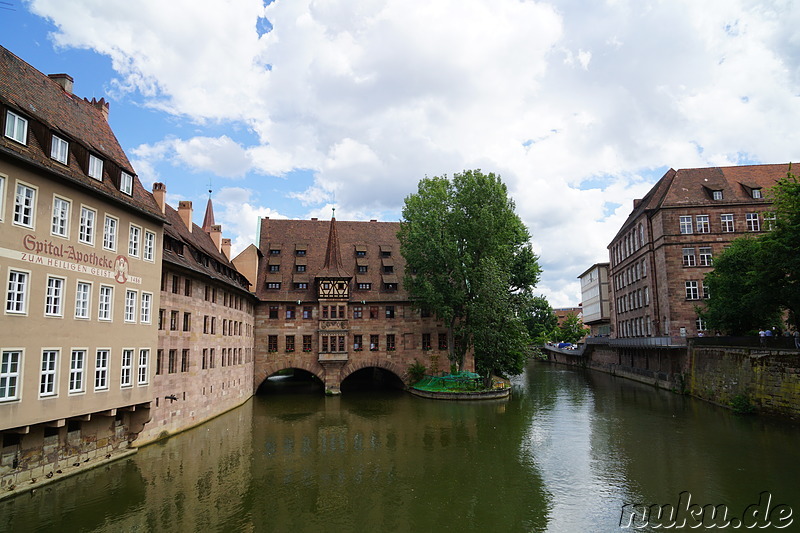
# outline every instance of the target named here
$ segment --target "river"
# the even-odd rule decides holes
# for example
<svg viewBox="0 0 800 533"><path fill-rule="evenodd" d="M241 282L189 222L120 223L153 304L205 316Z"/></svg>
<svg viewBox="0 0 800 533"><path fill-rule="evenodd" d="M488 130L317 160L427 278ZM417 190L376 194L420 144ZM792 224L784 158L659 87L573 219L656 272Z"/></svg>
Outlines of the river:
<svg viewBox="0 0 800 533"><path fill-rule="evenodd" d="M785 513L800 509L799 425L752 416L743 417L709 404L608 375L543 363L532 363L523 375L514 378L512 399L502 401L454 402L426 400L393 390L348 391L338 398L296 387L279 388L199 427L143 449L132 456L0 503L0 532L54 531L141 532L235 531L252 532L599 532L622 531L619 524L646 525L626 504L675 505L685 502L726 506L728 517L772 520L773 527L800 520ZM767 517L754 513L765 508L769 495Z"/></svg>

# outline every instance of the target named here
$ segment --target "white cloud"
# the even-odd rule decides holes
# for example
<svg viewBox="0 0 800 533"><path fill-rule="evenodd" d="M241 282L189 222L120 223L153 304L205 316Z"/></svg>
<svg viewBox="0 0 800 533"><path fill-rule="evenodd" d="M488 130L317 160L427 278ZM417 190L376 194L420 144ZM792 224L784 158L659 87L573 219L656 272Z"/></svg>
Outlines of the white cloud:
<svg viewBox="0 0 800 533"><path fill-rule="evenodd" d="M232 239L232 257L236 256L249 245L256 243L256 237L259 217L267 217L277 219L286 219L287 217L269 207L255 204L258 199L257 194L251 190L239 187L223 187L212 199L216 223L222 225L223 236Z"/></svg>
<svg viewBox="0 0 800 533"><path fill-rule="evenodd" d="M234 177L252 172L281 176L295 169L312 169L315 183L289 196L322 217L334 201L341 218L398 213L403 199L425 175L451 174L471 167L500 173L508 184L546 270L541 288L557 307L577 304L580 298L575 277L594 262L607 260L606 246L628 213L634 198L643 196L655 179L652 169L740 163L744 161L783 162L797 157L794 127L800 117L800 98L795 94L800 78L800 5L780 1L728 0L661 2L653 0L620 0L615 2L436 0L411 4L401 0L277 0L264 7L261 0L198 7L194 1L115 3L93 0L73 0L68 10L57 0L33 0L32 9L56 22L58 45L90 48L111 57L118 73L117 90L139 91L149 105L197 122L238 121L254 131L258 142L202 134L186 139L158 138L135 151L141 175L157 177L159 161ZM238 219L269 208L255 207L229 213L232 228ZM255 29L261 16L267 17L274 29L261 36ZM612 215L605 211L610 204L621 205Z"/></svg>

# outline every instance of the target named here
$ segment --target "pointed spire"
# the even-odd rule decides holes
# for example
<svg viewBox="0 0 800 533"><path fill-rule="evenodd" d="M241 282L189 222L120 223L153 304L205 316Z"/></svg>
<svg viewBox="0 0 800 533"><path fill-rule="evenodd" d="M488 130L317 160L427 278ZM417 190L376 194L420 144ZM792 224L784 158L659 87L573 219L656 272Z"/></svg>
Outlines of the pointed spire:
<svg viewBox="0 0 800 533"><path fill-rule="evenodd" d="M324 265L319 275L330 277L350 277L350 275L346 272L342 261L339 243L335 216L331 220Z"/></svg>
<svg viewBox="0 0 800 533"><path fill-rule="evenodd" d="M215 225L212 201L209 196L203 221L202 228L207 234L211 231L211 227Z"/></svg>

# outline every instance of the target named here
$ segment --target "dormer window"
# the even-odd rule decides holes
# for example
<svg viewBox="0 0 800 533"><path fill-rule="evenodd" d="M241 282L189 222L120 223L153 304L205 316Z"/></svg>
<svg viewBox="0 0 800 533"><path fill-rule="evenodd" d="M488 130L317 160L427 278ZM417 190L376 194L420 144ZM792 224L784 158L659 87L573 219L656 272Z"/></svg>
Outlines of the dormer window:
<svg viewBox="0 0 800 533"><path fill-rule="evenodd" d="M51 144L51 158L61 163L66 165L68 160L68 142L61 138L54 135L53 134Z"/></svg>
<svg viewBox="0 0 800 533"><path fill-rule="evenodd" d="M280 249L270 249L269 252L270 255L280 255L281 251Z"/></svg>
<svg viewBox="0 0 800 533"><path fill-rule="evenodd" d="M89 156L89 164L88 175L93 178L99 181L102 181L103 167L103 160L91 154Z"/></svg>
<svg viewBox="0 0 800 533"><path fill-rule="evenodd" d="M5 136L21 144L26 144L27 140L27 134L28 120L16 114L11 111L7 111L5 131Z"/></svg>
<svg viewBox="0 0 800 533"><path fill-rule="evenodd" d="M713 200L722 200L723 198L723 191L721 190L716 190L712 191L712 196Z"/></svg>
<svg viewBox="0 0 800 533"><path fill-rule="evenodd" d="M752 198L755 199L761 199L763 198L761 189L759 188L753 188L752 191Z"/></svg>
<svg viewBox="0 0 800 533"><path fill-rule="evenodd" d="M133 177L129 174L123 171L120 177L120 191L130 196L132 195Z"/></svg>

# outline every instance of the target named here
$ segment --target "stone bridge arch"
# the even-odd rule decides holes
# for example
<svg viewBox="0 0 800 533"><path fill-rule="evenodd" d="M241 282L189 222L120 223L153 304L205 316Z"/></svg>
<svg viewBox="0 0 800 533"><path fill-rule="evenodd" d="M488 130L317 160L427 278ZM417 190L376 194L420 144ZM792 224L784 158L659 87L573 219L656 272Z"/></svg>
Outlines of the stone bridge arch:
<svg viewBox="0 0 800 533"><path fill-rule="evenodd" d="M392 361L377 359L361 360L348 362L341 370L339 376L339 384L352 374L359 370L366 368L379 368L390 372L396 375L403 383L407 385L408 376L406 371L398 365Z"/></svg>
<svg viewBox="0 0 800 533"><path fill-rule="evenodd" d="M280 371L293 368L303 370L309 372L322 381L326 383L326 375L325 370L315 357L309 357L308 354L301 355L278 357L266 357L256 358L254 372L253 391L257 390L260 385L270 376Z"/></svg>

